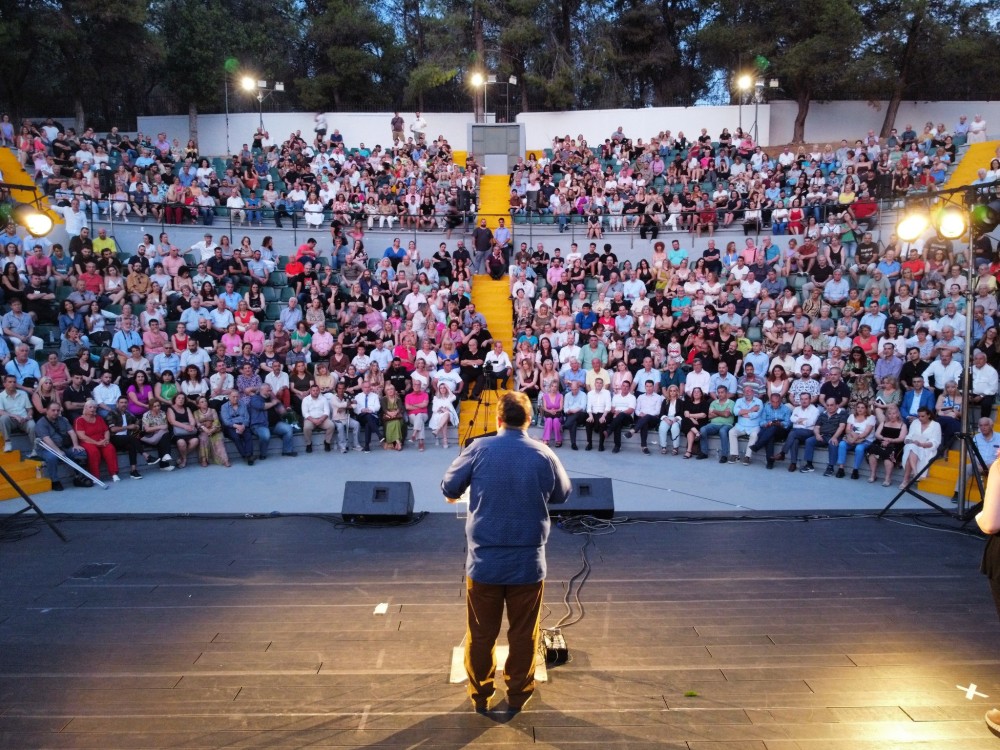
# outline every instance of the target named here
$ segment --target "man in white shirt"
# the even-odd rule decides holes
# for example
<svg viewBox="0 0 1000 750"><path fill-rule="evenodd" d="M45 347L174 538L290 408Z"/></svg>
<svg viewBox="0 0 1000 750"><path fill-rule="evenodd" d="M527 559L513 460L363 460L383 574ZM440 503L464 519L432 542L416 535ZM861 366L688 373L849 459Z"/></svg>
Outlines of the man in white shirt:
<svg viewBox="0 0 1000 750"><path fill-rule="evenodd" d="M587 397L587 418L585 424L587 440L586 451L593 450L593 434L596 429L599 433L599 451L604 451L604 445L607 434L607 426L612 407L610 391L604 388L604 378L597 378Z"/></svg>
<svg viewBox="0 0 1000 750"><path fill-rule="evenodd" d="M536 292L536 285L531 281L527 279L525 272L519 271L515 282L513 283L511 292L513 297L517 296L518 291L523 290L525 295L529 300L534 299Z"/></svg>
<svg viewBox="0 0 1000 750"><path fill-rule="evenodd" d="M664 400L663 396L655 391L660 383L646 380L643 386L644 392L637 397L635 409L635 428L639 433L642 453L648 455L647 439L650 429L657 430L659 425L661 408ZM628 438L632 437L632 432L630 431L625 433Z"/></svg>
<svg viewBox="0 0 1000 750"><path fill-rule="evenodd" d="M339 449L343 453L347 453L352 434L354 450L360 451L362 449L358 439L359 429L359 423L351 417L352 401L346 393L346 384L342 381L337 383L333 392L326 396L330 404Z"/></svg>
<svg viewBox="0 0 1000 750"><path fill-rule="evenodd" d="M653 383L653 393L659 392L661 372L653 367L653 361L651 356L645 356L642 361L642 367L635 373L634 380L634 392L640 396L646 392L646 383Z"/></svg>
<svg viewBox="0 0 1000 750"><path fill-rule="evenodd" d="M780 453L779 459L787 455L790 459L788 471L793 472L797 470L796 462L798 447L814 434L813 428L819 416L819 410L812 402L811 396L807 393L802 393L798 404L792 411L791 428Z"/></svg>
<svg viewBox="0 0 1000 750"><path fill-rule="evenodd" d="M957 385L962 382L963 368L954 358L952 353L947 350L943 350L938 358L932 362L923 373L925 383L934 388L939 395L946 383L953 380Z"/></svg>
<svg viewBox="0 0 1000 750"><path fill-rule="evenodd" d="M976 350L973 354L973 366L971 370L971 387L970 406L978 406L982 417L991 418L996 396L1000 387L998 383L998 373L996 369L987 363L986 355L982 351Z"/></svg>
<svg viewBox="0 0 1000 750"><path fill-rule="evenodd" d="M693 361L692 366L693 369L686 375L684 391L687 394L691 394L694 388L701 388L703 395L707 396L710 392L710 385L711 375L703 367L703 363L701 359L696 357Z"/></svg>
<svg viewBox="0 0 1000 750"><path fill-rule="evenodd" d="M385 347L385 341L380 339L376 343L375 348L369 352L369 360L377 363L381 372L385 372L391 363L393 356L391 351Z"/></svg>
<svg viewBox="0 0 1000 750"><path fill-rule="evenodd" d="M760 294L762 286L760 282L756 280L755 275L751 270L740 283L738 287L744 298L756 300Z"/></svg>
<svg viewBox="0 0 1000 750"><path fill-rule="evenodd" d="M374 433L381 444L385 442L384 436L378 416L381 408L381 404L378 395L371 391L371 385L369 381L363 380L361 385L362 389L354 398L354 409L359 425L359 429L363 429L364 439L363 451L369 454L371 438Z"/></svg>
<svg viewBox="0 0 1000 750"><path fill-rule="evenodd" d="M415 118L410 126L410 130L414 138L418 144L423 145L426 139L426 133L428 126L427 120L423 118L421 112L415 112Z"/></svg>
<svg viewBox="0 0 1000 750"><path fill-rule="evenodd" d="M809 344L805 344L802 353L795 361L794 374L801 377L803 365L808 365L810 369L810 375L820 372L822 365L822 361L815 353L813 347Z"/></svg>
<svg viewBox="0 0 1000 750"><path fill-rule="evenodd" d="M112 382L112 374L106 371L101 374L99 383L93 388L92 397L97 404L98 412L102 418L115 409L118 398L122 395L119 386Z"/></svg>
<svg viewBox="0 0 1000 750"><path fill-rule="evenodd" d="M303 434L306 445L306 452L311 454L313 450L312 441L312 434L316 428L323 430L324 436L324 450L329 453L332 449L332 442L334 431L334 424L331 417L331 408L330 403L326 397L321 395L319 385L313 382L307 395L301 400L301 411L303 419Z"/></svg>
<svg viewBox="0 0 1000 750"><path fill-rule="evenodd" d="M456 394L460 393L463 383L460 375L458 371L454 366L453 360L449 359L444 359L441 364L441 368L435 372L434 377L433 386L434 388L434 393L441 384L445 384L451 393Z"/></svg>
<svg viewBox="0 0 1000 750"><path fill-rule="evenodd" d="M230 214L230 219L233 223L238 222L241 226L245 224L246 220L246 203L240 193L234 193L227 199L226 204Z"/></svg>
<svg viewBox="0 0 1000 750"><path fill-rule="evenodd" d="M0 395L0 432L4 441L3 452L9 452L13 450L13 445L11 441L11 431L15 430L23 432L27 435L31 446L31 456L35 456L35 422L31 418L31 405L27 393L18 389L16 378L12 375L4 375L4 388Z"/></svg>
<svg viewBox="0 0 1000 750"><path fill-rule="evenodd" d="M235 321L232 312L227 309L225 301L220 297L216 297L216 308L212 310L209 317L213 329L220 334L225 333L229 325Z"/></svg>
<svg viewBox="0 0 1000 750"><path fill-rule="evenodd" d="M639 298L640 292L644 292L646 288L642 281L632 276L630 272L626 271L624 275L623 288L624 297L626 300L633 301Z"/></svg>
<svg viewBox="0 0 1000 750"><path fill-rule="evenodd" d="M559 358L560 366L567 366L573 359L579 362L582 351L580 346L571 340L571 341L559 347Z"/></svg>
<svg viewBox="0 0 1000 750"><path fill-rule="evenodd" d="M614 442L612 453L619 453L621 449L622 430L632 425L637 401L631 390L631 383L626 381L621 384L619 392L612 396L611 403L611 418L606 431L612 433ZM629 438L632 432L629 431Z"/></svg>
<svg viewBox="0 0 1000 750"><path fill-rule="evenodd" d="M264 377L264 383L269 385L278 400L287 408L290 403L290 383L288 374L283 370L281 360L276 358L271 363L271 371Z"/></svg>
<svg viewBox="0 0 1000 750"><path fill-rule="evenodd" d="M186 370L188 365L194 365L200 368L203 377L207 377L210 363L210 356L204 348L199 347L198 342L193 337L189 337L188 346L180 356L181 368Z"/></svg>
<svg viewBox="0 0 1000 750"><path fill-rule="evenodd" d="M746 385L743 389L743 396L736 400L734 410L736 422L728 434L729 463L736 463L738 459L738 438L744 436L748 438L743 464L748 466L751 462L752 454L751 446L757 441L763 408L763 402L757 397L754 385Z"/></svg>
<svg viewBox="0 0 1000 750"><path fill-rule="evenodd" d="M68 207L62 206L57 206L53 207L63 218L66 232L68 236L72 237L79 236L82 229L89 225L88 219L86 213L80 209L80 204L79 200L74 198Z"/></svg>
<svg viewBox="0 0 1000 750"><path fill-rule="evenodd" d="M202 262L206 262L212 259L214 255L215 248L218 247L212 240L212 234L206 233L202 241L193 244L188 250L197 256Z"/></svg>
<svg viewBox="0 0 1000 750"><path fill-rule="evenodd" d="M487 387L499 386L506 389L508 379L512 371L512 364L510 358L503 349L503 345L501 341L494 341L493 348L484 359L484 372L487 376Z"/></svg>
<svg viewBox="0 0 1000 750"><path fill-rule="evenodd" d="M233 375L226 370L226 363L224 359L221 359L216 362L216 370L209 379L209 386L210 390L208 395L210 406L218 411L227 399L229 392L235 388L235 381Z"/></svg>

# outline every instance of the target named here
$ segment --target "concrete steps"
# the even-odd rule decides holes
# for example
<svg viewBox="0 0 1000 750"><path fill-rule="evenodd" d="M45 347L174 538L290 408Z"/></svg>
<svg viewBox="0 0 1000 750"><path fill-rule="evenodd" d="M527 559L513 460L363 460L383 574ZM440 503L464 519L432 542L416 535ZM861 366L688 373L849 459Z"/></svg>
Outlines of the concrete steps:
<svg viewBox="0 0 1000 750"><path fill-rule="evenodd" d="M25 170L18 161L15 153L9 148L0 148L0 172L7 183L23 185L35 185L34 180ZM35 196L31 191L12 189L11 194L15 201L34 204ZM61 214L49 208L47 199L43 199L43 205L46 209L46 213L58 224L64 223Z"/></svg>
<svg viewBox="0 0 1000 750"><path fill-rule="evenodd" d="M479 204L477 208L477 218L486 218L488 227L494 230L498 227L498 218L504 217L509 227L510 222L509 203L510 190L508 175L486 175L481 178L479 186Z"/></svg>
<svg viewBox="0 0 1000 750"><path fill-rule="evenodd" d="M971 184L978 177L977 172L979 168L988 168L991 160L994 156L996 149L1000 145L1000 141L988 141L981 143L974 143L969 145L963 157L958 163L944 185L944 190Z"/></svg>

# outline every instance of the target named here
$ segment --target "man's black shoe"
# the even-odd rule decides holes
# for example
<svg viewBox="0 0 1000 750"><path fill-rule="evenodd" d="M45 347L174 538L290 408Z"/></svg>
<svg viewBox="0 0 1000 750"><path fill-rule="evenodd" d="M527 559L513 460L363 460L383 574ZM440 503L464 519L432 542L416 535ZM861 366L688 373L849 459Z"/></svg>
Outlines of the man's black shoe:
<svg viewBox="0 0 1000 750"><path fill-rule="evenodd" d="M246 460L247 460L247 464L250 466L253 466L255 462L255 458L252 456L248 456Z"/></svg>
<svg viewBox="0 0 1000 750"><path fill-rule="evenodd" d="M51 483L51 487L52 491L63 491L64 488L61 482L57 480L53 480Z"/></svg>
<svg viewBox="0 0 1000 750"><path fill-rule="evenodd" d="M77 487L88 488L94 486L94 482L90 479L86 477L82 476L78 476L73 479L73 484Z"/></svg>
<svg viewBox="0 0 1000 750"><path fill-rule="evenodd" d="M621 448L621 447L616 445L616 446L613 447L612 452L616 454L620 452Z"/></svg>
<svg viewBox="0 0 1000 750"><path fill-rule="evenodd" d="M313 451L313 447L311 444L307 444L305 448L306 453L312 453Z"/></svg>
<svg viewBox="0 0 1000 750"><path fill-rule="evenodd" d="M577 444L574 443L570 445L572 450L577 451L578 449L578 448Z"/></svg>
<svg viewBox="0 0 1000 750"><path fill-rule="evenodd" d="M773 459L770 459L766 461L766 468L770 470L774 468L775 463Z"/></svg>
<svg viewBox="0 0 1000 750"><path fill-rule="evenodd" d="M327 452L331 452L332 450L332 444L328 442L324 442L324 451Z"/></svg>

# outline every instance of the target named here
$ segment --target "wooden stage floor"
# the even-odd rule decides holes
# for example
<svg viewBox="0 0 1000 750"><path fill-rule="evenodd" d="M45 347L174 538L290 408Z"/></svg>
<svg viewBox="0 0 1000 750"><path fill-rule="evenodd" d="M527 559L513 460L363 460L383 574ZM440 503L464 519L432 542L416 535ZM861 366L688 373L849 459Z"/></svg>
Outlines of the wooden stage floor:
<svg viewBox="0 0 1000 750"><path fill-rule="evenodd" d="M63 545L47 528L25 540L0 542L0 747L5 748L384 748L682 748L694 750L976 750L1000 747L981 719L987 709L1000 704L1000 625L978 564L983 544L979 538L872 518L624 525L594 538L587 553L593 570L581 591L584 619L566 630L572 662L551 669L528 710L518 715L476 716L465 699L464 686L449 683L451 656L464 634L462 521L438 514L407 528L341 528L316 518L237 519L71 520L61 525L72 541ZM563 616L563 586L580 568L584 537L552 530L544 627Z"/></svg>

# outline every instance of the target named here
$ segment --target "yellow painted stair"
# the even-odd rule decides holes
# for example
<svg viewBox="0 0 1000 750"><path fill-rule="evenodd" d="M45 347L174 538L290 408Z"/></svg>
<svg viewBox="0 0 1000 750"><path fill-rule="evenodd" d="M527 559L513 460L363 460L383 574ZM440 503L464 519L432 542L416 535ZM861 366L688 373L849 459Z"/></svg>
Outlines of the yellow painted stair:
<svg viewBox="0 0 1000 750"><path fill-rule="evenodd" d="M37 476L42 463L37 461L22 459L20 451L15 450L7 453L0 452L0 464L21 487L24 491L30 495L51 491L51 480ZM0 475L0 500L20 499L20 494Z"/></svg>
<svg viewBox="0 0 1000 750"><path fill-rule="evenodd" d="M459 423L458 432L459 440L463 442L470 437L476 437L496 430L496 411L495 406L501 396L508 391L504 389L498 389L494 391L483 391L481 401L466 400L461 402L459 413Z"/></svg>
<svg viewBox="0 0 1000 750"><path fill-rule="evenodd" d="M989 168L990 161L994 157L997 147L1000 146L1000 141L989 141L970 144L963 157L955 167L944 187L946 189L969 185L978 177L977 173L980 168Z"/></svg>
<svg viewBox="0 0 1000 750"><path fill-rule="evenodd" d="M14 152L7 148L0 148L0 172L7 183L22 185L34 185L34 180L24 169L18 161ZM30 190L11 190L12 198L16 201L34 204L35 196ZM46 210L47 214L57 223L63 223L62 215L49 208L47 199L43 198L42 205Z"/></svg>
<svg viewBox="0 0 1000 750"><path fill-rule="evenodd" d="M507 175L486 175L481 178L479 186L479 204L477 208L477 218L486 218L488 227L494 230L498 227L498 218L504 217L509 228L510 223L509 202L510 194L509 179Z"/></svg>
<svg viewBox="0 0 1000 750"><path fill-rule="evenodd" d="M486 319L488 329L494 339L502 342L509 356L513 359L513 328L509 281L506 277L496 282L488 275L478 275L473 278L472 289L472 300L478 310ZM460 408L459 439L464 441L468 437L474 437L496 429L495 418L495 410L492 406L505 391L499 390L495 392L484 392L483 404L477 412L478 401L463 401Z"/></svg>

